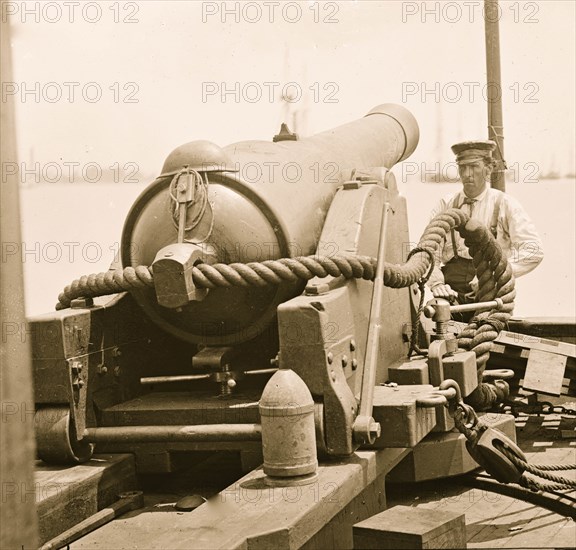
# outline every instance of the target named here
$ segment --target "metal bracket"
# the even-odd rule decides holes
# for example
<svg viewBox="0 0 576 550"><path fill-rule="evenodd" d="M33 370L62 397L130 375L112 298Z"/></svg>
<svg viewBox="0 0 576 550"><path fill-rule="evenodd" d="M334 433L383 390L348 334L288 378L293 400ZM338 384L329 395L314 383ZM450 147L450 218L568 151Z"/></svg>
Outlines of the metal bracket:
<svg viewBox="0 0 576 550"><path fill-rule="evenodd" d="M380 336L382 300L384 284L384 268L386 248L387 227L389 208L389 203L385 202L383 209L377 259L377 264L370 313L370 321L367 340L365 361L360 398L359 414L353 425L354 442L361 444L372 444L380 435L380 424L375 421L372 415L374 387L376 380L376 374Z"/></svg>

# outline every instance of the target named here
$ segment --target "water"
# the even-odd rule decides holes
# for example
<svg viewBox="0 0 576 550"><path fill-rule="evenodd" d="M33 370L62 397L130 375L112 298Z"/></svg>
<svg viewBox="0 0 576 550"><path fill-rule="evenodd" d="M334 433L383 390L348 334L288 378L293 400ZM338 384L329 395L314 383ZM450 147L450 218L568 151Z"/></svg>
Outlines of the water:
<svg viewBox="0 0 576 550"><path fill-rule="evenodd" d="M140 184L47 184L21 189L21 201L24 274L27 315L35 315L53 310L62 289L73 280L83 275L106 271L113 260L118 249L124 220L132 204L145 186Z"/></svg>
<svg viewBox="0 0 576 550"><path fill-rule="evenodd" d="M30 316L52 311L62 288L74 279L86 274L105 271L113 260L118 247L125 218L132 204L146 185L121 183L93 185L85 184L47 184L21 189L21 203L23 230L23 243L14 244L23 253L26 297L26 313ZM576 312L576 223L575 218L576 186L573 178L529 183L507 183L507 191L521 202L536 224L544 243L545 259L536 270L517 281L517 303L515 313L522 316L574 316ZM458 191L460 184L438 184L409 182L400 184L401 192L407 197L411 240L417 242L428 220L430 211L440 196ZM14 250L14 246L8 249L4 242L4 254Z"/></svg>

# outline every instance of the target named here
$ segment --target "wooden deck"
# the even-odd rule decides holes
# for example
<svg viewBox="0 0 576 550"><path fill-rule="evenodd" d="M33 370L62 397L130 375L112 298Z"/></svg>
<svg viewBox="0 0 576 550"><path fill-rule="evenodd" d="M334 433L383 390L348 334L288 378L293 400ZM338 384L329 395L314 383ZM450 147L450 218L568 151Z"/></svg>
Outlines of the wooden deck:
<svg viewBox="0 0 576 550"><path fill-rule="evenodd" d="M576 548L576 523L573 519L519 499L478 488L467 488L456 479L437 482L430 482L408 485L396 485L389 483L387 488L388 506L403 505L465 513L468 548ZM576 463L576 439L568 437L576 427L576 417L550 415L543 417L521 417L517 421L517 431L518 441L531 464ZM563 501L572 502L576 512L576 491L566 492ZM557 473L573 478L576 474L573 470Z"/></svg>
<svg viewBox="0 0 576 550"><path fill-rule="evenodd" d="M573 519L517 498L465 485L462 478L410 484L387 482L384 490L384 474L407 452L398 449L377 453L370 451L358 452L357 459L320 467L321 479L312 489L292 490L271 490L256 483L262 471L256 470L243 478L238 463L222 453L201 459L181 475L160 475L141 478L140 485L146 492L144 508L127 514L72 544L70 548L144 548L267 547L273 539L276 547L297 548L351 548L350 525L396 504L465 513L468 548L576 548L576 524ZM517 420L518 441L531 463L576 463L576 418L572 416L549 415L544 417L524 416ZM193 512L178 512L172 506L180 497L196 493L208 498L228 487L224 506L205 505ZM576 506L576 491L563 494L562 500ZM45 471L51 483L59 483L53 471ZM97 468L82 467L96 479ZM51 516L44 505L44 522ZM100 481L101 487L110 490L110 484ZM375 457L386 458L393 451L393 455L381 463ZM260 495L259 500L252 496L254 490ZM575 476L574 470L561 475ZM286 500L297 500L286 507ZM362 494L361 487L370 487ZM236 519L242 513L245 520ZM312 531L318 535L310 537Z"/></svg>
<svg viewBox="0 0 576 550"><path fill-rule="evenodd" d="M179 494L163 495L156 504L127 514L70 545L72 549L127 549L131 548L162 549L232 549L295 549L352 548L352 525L386 508L384 476L409 452L404 449L387 449L378 451L359 451L349 459L324 464L318 468L318 479L309 485L290 487L269 487L264 482L262 468L256 469L228 487L208 502L191 512L178 512L173 505L176 497L183 495L181 485Z"/></svg>

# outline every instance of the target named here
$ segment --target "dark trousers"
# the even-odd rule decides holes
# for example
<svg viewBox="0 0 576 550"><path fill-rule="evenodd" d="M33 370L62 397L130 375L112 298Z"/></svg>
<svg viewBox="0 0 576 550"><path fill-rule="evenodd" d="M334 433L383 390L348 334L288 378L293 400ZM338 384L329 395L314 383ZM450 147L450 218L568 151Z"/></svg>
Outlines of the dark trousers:
<svg viewBox="0 0 576 550"><path fill-rule="evenodd" d="M475 297L472 293L472 289L470 283L476 275L473 260L457 256L453 258L445 265L441 268L444 275L445 283L458 293L458 303L463 304L470 303L475 301ZM467 312L454 314L454 320L462 322L468 322L473 316L475 312Z"/></svg>

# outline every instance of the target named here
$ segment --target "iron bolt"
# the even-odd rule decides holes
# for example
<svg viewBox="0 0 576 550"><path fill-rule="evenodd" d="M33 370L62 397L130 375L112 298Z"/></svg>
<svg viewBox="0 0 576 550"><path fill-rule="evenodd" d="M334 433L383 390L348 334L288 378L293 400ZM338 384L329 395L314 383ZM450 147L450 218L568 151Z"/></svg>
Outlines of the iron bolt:
<svg viewBox="0 0 576 550"><path fill-rule="evenodd" d="M71 364L71 369L74 374L77 374L82 371L82 363L79 361L73 361Z"/></svg>
<svg viewBox="0 0 576 550"><path fill-rule="evenodd" d="M357 369L358 365L358 363L356 359L352 359L351 366L353 371L355 371Z"/></svg>
<svg viewBox="0 0 576 550"><path fill-rule="evenodd" d="M370 425L370 436L376 438L380 437L381 433L381 428L380 424L376 422L372 422Z"/></svg>
<svg viewBox="0 0 576 550"><path fill-rule="evenodd" d="M350 342L350 349L351 351L355 351L356 349L356 342L353 338Z"/></svg>
<svg viewBox="0 0 576 550"><path fill-rule="evenodd" d="M343 355L342 358L342 366L345 367L348 365L348 357L345 355Z"/></svg>
<svg viewBox="0 0 576 550"><path fill-rule="evenodd" d="M328 352L327 356L327 360L329 364L332 364L333 360L333 354L332 352Z"/></svg>

